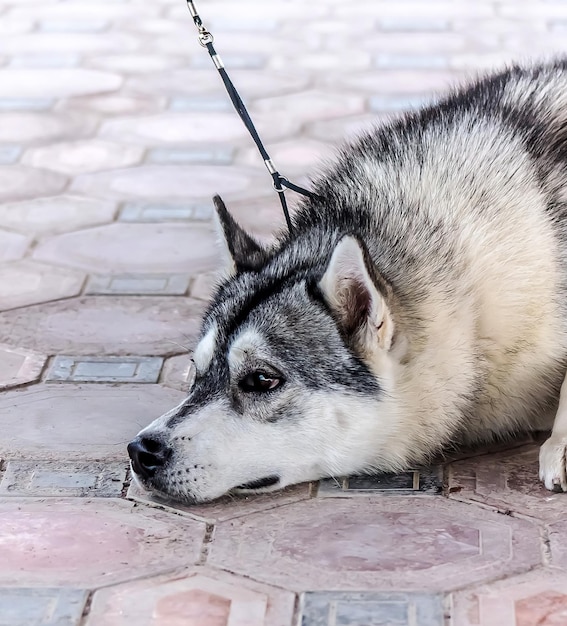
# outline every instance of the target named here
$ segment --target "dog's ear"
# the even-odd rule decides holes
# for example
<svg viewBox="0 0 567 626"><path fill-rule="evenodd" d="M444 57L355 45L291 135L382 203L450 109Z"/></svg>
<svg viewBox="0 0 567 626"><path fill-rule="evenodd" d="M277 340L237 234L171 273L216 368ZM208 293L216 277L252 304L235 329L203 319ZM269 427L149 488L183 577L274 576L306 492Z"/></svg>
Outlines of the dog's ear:
<svg viewBox="0 0 567 626"><path fill-rule="evenodd" d="M386 299L387 287L382 278L377 276L365 247L354 236L345 236L335 247L326 270L318 285L327 303L333 312L343 333L358 347L363 349L378 345L385 350L389 350L392 344L394 325Z"/></svg>
<svg viewBox="0 0 567 626"><path fill-rule="evenodd" d="M241 226L237 223L229 212L220 196L216 195L213 199L216 211L221 236L229 261L229 273L233 275L243 271L257 271L264 265L267 259L267 255L264 249L250 236L243 230Z"/></svg>

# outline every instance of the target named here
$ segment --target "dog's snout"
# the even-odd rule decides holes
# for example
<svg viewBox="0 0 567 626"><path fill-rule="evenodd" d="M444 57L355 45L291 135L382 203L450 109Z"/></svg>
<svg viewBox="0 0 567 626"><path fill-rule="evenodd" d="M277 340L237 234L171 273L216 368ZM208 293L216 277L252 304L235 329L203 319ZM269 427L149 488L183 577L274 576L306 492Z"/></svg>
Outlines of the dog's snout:
<svg viewBox="0 0 567 626"><path fill-rule="evenodd" d="M159 439L148 437L138 437L128 444L127 449L132 463L132 467L135 472L143 478L151 478L159 468L164 466L171 454L171 449Z"/></svg>

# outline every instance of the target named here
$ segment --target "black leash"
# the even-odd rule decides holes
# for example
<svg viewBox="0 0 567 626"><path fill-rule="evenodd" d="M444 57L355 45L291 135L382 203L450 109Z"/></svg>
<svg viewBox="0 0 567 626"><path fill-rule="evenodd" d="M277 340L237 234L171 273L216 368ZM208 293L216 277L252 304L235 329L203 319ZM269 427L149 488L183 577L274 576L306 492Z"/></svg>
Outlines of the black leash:
<svg viewBox="0 0 567 626"><path fill-rule="evenodd" d="M230 98L236 110L253 139L260 153L268 171L273 180L273 185L279 196L286 222L290 233L292 232L292 224L285 196L286 188L310 198L317 198L316 194L290 182L287 178L283 177L276 168L263 144L243 102L228 75L221 59L213 46L214 36L205 28L192 0L186 0L189 11L199 32L198 39L201 45L206 48L213 62L221 77Z"/></svg>

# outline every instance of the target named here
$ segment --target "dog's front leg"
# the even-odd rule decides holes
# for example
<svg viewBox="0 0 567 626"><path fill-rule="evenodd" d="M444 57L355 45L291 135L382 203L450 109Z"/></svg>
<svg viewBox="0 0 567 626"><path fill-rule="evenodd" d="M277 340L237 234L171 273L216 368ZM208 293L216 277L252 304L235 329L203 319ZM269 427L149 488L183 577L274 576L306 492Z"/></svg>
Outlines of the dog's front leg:
<svg viewBox="0 0 567 626"><path fill-rule="evenodd" d="M567 375L562 384L560 395L560 399L550 438L541 446L539 458L539 472L540 478L544 483L546 488L552 491L559 487L565 492L567 492L567 470L566 466L567 446Z"/></svg>

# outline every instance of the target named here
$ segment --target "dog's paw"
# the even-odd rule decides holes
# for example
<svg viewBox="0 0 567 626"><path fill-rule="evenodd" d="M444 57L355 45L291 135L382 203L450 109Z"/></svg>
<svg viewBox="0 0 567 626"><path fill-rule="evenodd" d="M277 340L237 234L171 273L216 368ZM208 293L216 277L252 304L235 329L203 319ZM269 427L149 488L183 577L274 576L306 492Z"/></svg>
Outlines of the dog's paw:
<svg viewBox="0 0 567 626"><path fill-rule="evenodd" d="M561 490L567 493L567 473L566 466L567 444L567 436L559 436L553 435L540 447L539 462L539 475L540 479L548 490L554 491Z"/></svg>

